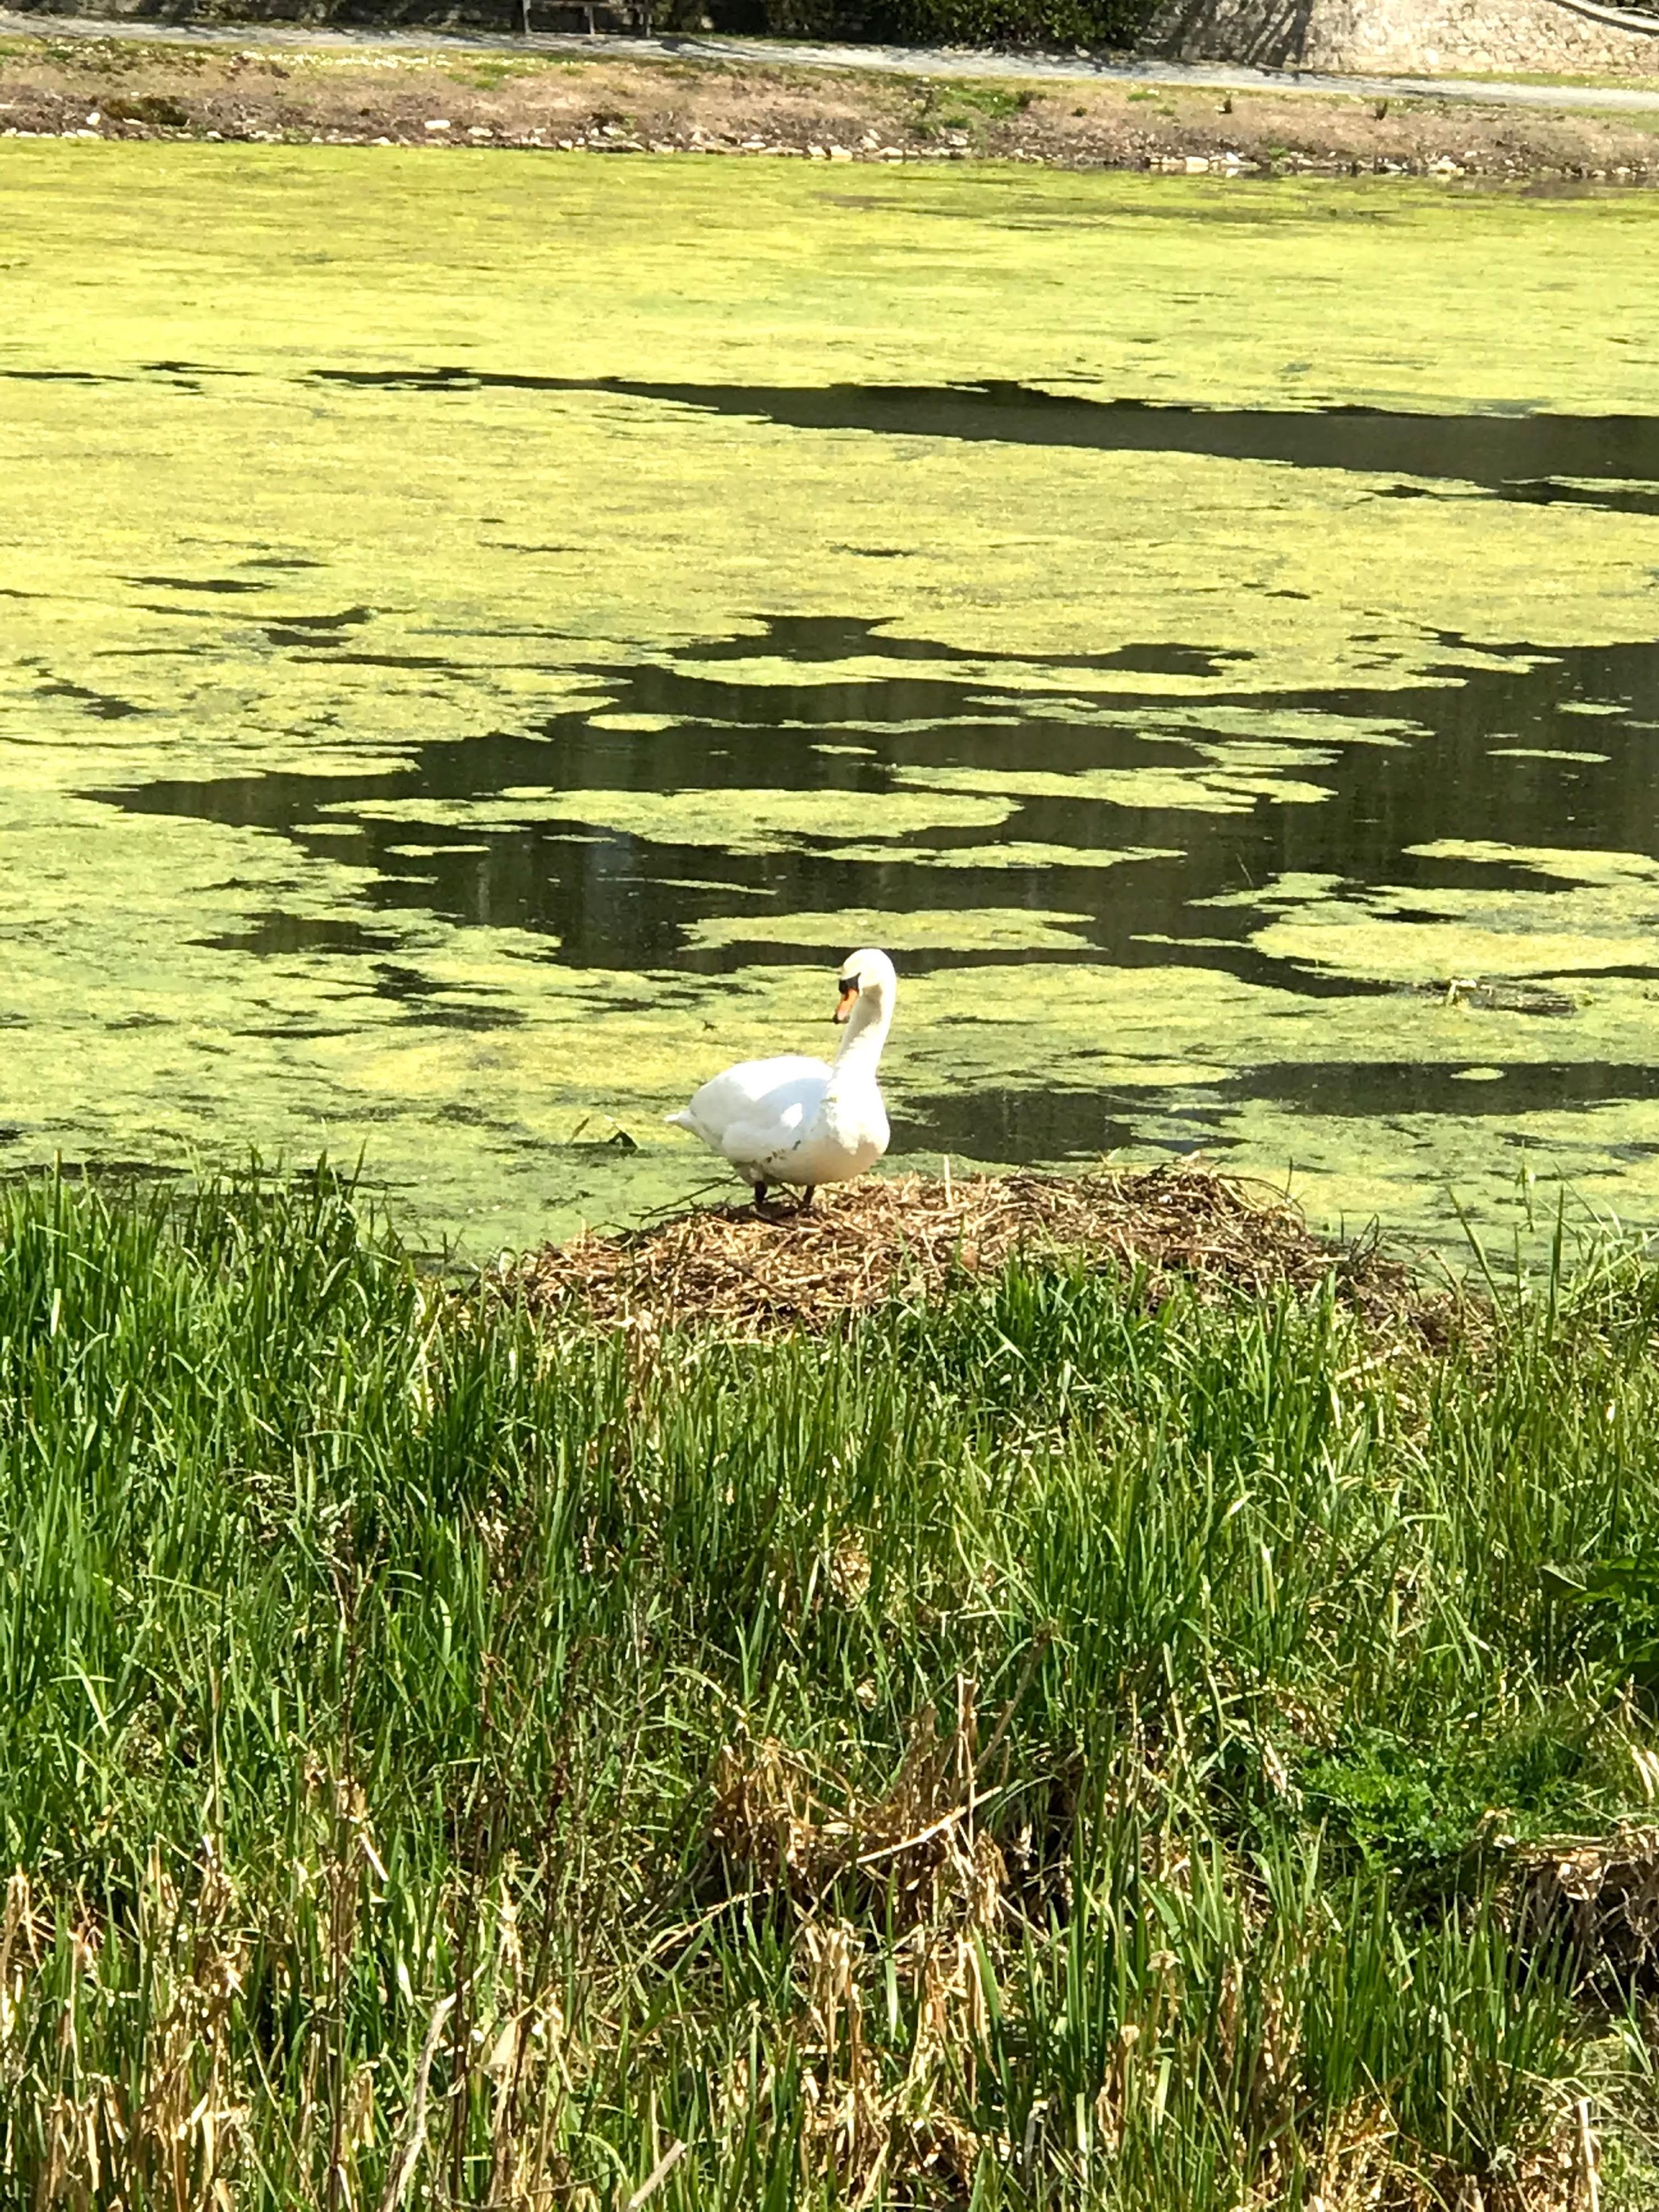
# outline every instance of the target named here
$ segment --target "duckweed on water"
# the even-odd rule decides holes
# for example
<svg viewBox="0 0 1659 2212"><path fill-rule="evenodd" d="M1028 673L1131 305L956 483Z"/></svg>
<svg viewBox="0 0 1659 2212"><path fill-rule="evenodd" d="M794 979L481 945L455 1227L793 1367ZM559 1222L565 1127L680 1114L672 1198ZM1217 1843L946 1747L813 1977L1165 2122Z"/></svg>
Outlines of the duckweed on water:
<svg viewBox="0 0 1659 2212"><path fill-rule="evenodd" d="M686 1195L706 1170L659 1122L689 1078L745 1050L819 1047L822 973L873 915L908 953L890 1070L900 1152L1030 1158L1206 1147L1296 1183L1317 1213L1443 1224L1447 1181L1488 1221L1526 1164L1659 1219L1659 1164L1626 1072L1653 1060L1644 868L1653 861L1654 579L1659 562L1646 365L1659 337L1648 204L994 172L833 177L783 167L520 158L441 165L410 152L7 142L0 153L0 815L6 834L0 1139L10 1160L366 1151L425 1230L486 1249ZM1550 1022L1426 992L1472 966L1576 1006ZM1507 1071L1477 1129L1436 1073L1474 1063ZM1614 857L1602 886L1486 849ZM641 1140L625 1158L565 1141L592 1116Z"/></svg>
<svg viewBox="0 0 1659 2212"><path fill-rule="evenodd" d="M704 2208L957 2205L1179 2212L1372 2202L1410 2212L1561 2212L1600 2179L1606 2212L1651 2203L1656 2128L1640 1921L1580 1909L1602 1869L1627 1900L1652 1881L1652 1706L1632 1680L1651 1609L1620 1607L1618 1563L1659 1553L1659 1281L1613 1248L1419 1325L1325 1274L1294 1224L1246 1242L1248 1297L1182 1281L1178 1248L1238 1233L1238 1205L1184 1199L1156 1279L1082 1259L1018 1261L927 1304L751 1345L703 1328L607 1330L422 1279L325 1170L289 1186L133 1195L45 1180L0 1194L0 1847L12 1872L0 1921L0 2162L19 2203L569 2206Z"/></svg>
<svg viewBox="0 0 1659 2212"><path fill-rule="evenodd" d="M487 828L512 828L541 820L571 823L662 844L714 847L732 853L783 853L797 840L832 826L899 839L933 829L969 827L983 830L1007 818L1014 798L909 793L855 793L744 788L641 791L506 789L494 804L417 798L346 802L354 817ZM888 852L895 861L908 857L902 848ZM615 726L612 718L595 718L598 727Z"/></svg>

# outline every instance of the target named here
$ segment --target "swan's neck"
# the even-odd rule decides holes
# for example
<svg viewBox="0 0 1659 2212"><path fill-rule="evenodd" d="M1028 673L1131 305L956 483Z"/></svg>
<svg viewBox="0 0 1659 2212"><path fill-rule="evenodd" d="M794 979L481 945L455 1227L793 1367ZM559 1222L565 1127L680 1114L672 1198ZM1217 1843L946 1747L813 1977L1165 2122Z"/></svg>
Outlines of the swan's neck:
<svg viewBox="0 0 1659 2212"><path fill-rule="evenodd" d="M863 1079L873 1080L890 1025L892 1007L871 997L861 996L854 1005L834 1063L831 1079L832 1087Z"/></svg>

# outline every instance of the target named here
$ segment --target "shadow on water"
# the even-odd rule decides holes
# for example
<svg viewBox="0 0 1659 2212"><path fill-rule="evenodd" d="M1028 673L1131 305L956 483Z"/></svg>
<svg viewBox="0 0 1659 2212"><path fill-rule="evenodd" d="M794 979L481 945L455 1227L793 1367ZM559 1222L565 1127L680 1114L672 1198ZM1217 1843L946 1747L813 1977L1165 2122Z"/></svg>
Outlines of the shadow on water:
<svg viewBox="0 0 1659 2212"><path fill-rule="evenodd" d="M465 393L483 389L613 395L800 429L865 432L1133 453L1172 453L1461 483L1510 501L1583 503L1620 512L1659 514L1659 493L1628 487L1659 482L1659 416L1547 413L1419 413L1353 405L1313 409L1229 409L1077 397L1006 381L930 387L848 384L823 386L750 386L653 382L618 378L590 380L441 368L422 371L316 370L319 382L394 390Z"/></svg>

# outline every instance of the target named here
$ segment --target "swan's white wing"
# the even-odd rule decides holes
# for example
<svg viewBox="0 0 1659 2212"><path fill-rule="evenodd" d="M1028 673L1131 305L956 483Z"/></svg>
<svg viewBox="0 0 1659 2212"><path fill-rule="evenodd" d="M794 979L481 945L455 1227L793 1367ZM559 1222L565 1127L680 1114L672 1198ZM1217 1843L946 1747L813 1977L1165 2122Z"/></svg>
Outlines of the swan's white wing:
<svg viewBox="0 0 1659 2212"><path fill-rule="evenodd" d="M843 1096L832 1091L796 1140L762 1162L768 1180L813 1187L849 1179L864 1172L886 1152L891 1132L879 1091L872 1084L850 1086Z"/></svg>
<svg viewBox="0 0 1659 2212"><path fill-rule="evenodd" d="M702 1086L674 1122L691 1130L740 1170L758 1170L769 1159L794 1146L817 1112L830 1079L830 1068L822 1061L799 1054L738 1063Z"/></svg>

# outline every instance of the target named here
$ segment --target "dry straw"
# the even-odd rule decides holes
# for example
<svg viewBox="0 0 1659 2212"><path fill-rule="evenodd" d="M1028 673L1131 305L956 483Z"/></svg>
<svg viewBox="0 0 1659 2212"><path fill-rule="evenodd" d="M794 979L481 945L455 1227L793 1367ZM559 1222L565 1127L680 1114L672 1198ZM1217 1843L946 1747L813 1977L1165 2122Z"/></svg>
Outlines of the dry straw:
<svg viewBox="0 0 1659 2212"><path fill-rule="evenodd" d="M496 1279L541 1312L579 1315L604 1324L659 1328L693 1322L738 1336L761 1336L799 1328L817 1330L894 1299L924 1303L1020 1257L1146 1271L1152 1290L1177 1275L1215 1290L1313 1289L1334 1273L1352 1301L1376 1318L1412 1303L1409 1272L1367 1248L1341 1248L1315 1236L1279 1193L1194 1166L1061 1177L1038 1174L877 1179L822 1195L814 1209L758 1214L749 1206L697 1211L623 1236L586 1235L525 1257Z"/></svg>

